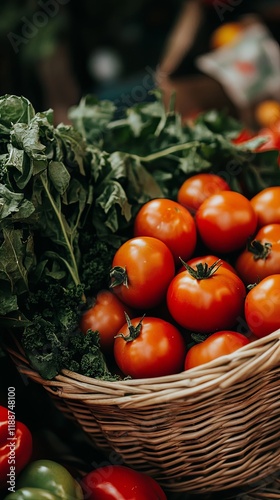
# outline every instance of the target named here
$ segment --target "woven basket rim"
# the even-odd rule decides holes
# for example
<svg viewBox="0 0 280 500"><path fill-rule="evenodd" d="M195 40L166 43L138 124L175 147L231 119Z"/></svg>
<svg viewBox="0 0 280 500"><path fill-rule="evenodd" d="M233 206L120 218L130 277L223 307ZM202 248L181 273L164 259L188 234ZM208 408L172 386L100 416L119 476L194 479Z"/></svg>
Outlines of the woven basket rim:
<svg viewBox="0 0 280 500"><path fill-rule="evenodd" d="M152 378L138 379L104 380L85 376L66 369L50 380L43 379L29 364L22 347L17 339L13 339L16 349L6 345L8 351L16 363L21 373L32 378L38 382L55 395L68 399L85 400L93 404L104 404L108 405L117 404L124 407L139 406L168 402L189 397L202 397L210 392L213 394L235 386L239 382L246 380L263 372L268 371L280 365L280 328L263 338L255 340L232 353L195 368L172 375Z"/></svg>
<svg viewBox="0 0 280 500"><path fill-rule="evenodd" d="M74 418L91 437L98 448L104 449L108 453L120 453L124 461L135 467L140 467L161 478L162 485L171 490L201 493L223 490L252 484L279 468L280 440L279 420L280 329L267 336L255 341L228 356L224 356L206 365L174 375L152 379L109 381L87 377L65 370L51 380L45 380L30 366L18 338L11 336L7 350L22 375L43 386L64 413ZM219 412L223 415L219 422Z"/></svg>
<svg viewBox="0 0 280 500"><path fill-rule="evenodd" d="M241 365L243 359L252 358L261 353L265 345L270 344L272 345L280 342L280 327L279 329L265 337L261 338L243 346L236 351L230 354L222 356L212 361L188 370L175 374L151 378L123 379L122 382L128 385L149 384L160 382L184 379L189 378L193 380L198 380L209 373L212 373L213 369L217 368L226 367L228 372L228 368L233 369L235 362ZM67 376L86 382L93 379L97 380L92 377L84 376L70 370L64 369L60 372ZM102 381L101 382L112 384L117 383L114 381ZM278 364L276 359L276 365Z"/></svg>

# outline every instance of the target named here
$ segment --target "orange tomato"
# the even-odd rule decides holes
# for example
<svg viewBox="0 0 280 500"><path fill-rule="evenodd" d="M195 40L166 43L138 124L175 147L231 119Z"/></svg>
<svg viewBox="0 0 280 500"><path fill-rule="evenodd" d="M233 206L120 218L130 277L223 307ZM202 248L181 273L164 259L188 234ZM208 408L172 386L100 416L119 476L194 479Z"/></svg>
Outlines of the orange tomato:
<svg viewBox="0 0 280 500"><path fill-rule="evenodd" d="M103 289L94 298L92 306L82 315L80 323L80 329L85 334L90 329L94 331L98 330L100 337L100 346L102 351L108 353L113 353L114 338L123 324L125 323L125 311L129 316L133 315L131 309L127 306L123 304L113 292Z"/></svg>
<svg viewBox="0 0 280 500"><path fill-rule="evenodd" d="M246 336L238 332L229 330L223 330L212 334L202 342L194 345L188 351L185 359L184 368L186 370L202 365L220 357L230 354L251 342Z"/></svg>
<svg viewBox="0 0 280 500"><path fill-rule="evenodd" d="M280 121L280 103L277 101L272 99L270 100L265 100L258 104L255 109L255 118L258 124L262 127L269 127L275 124Z"/></svg>
<svg viewBox="0 0 280 500"><path fill-rule="evenodd" d="M240 35L243 29L241 23L235 22L225 23L218 27L213 33L210 41L210 45L212 49L217 49L221 47L235 42Z"/></svg>
<svg viewBox="0 0 280 500"><path fill-rule="evenodd" d="M223 178L216 174L210 173L200 173L191 176L183 182L178 191L177 196L177 202L187 209L193 214L195 213L203 202L212 195L221 191L226 191L231 189L229 185Z"/></svg>
<svg viewBox="0 0 280 500"><path fill-rule="evenodd" d="M258 228L262 227L269 224L280 224L280 202L279 204L280 196L280 186L272 186L266 188L262 190L253 197L250 202L254 210L257 215L258 221Z"/></svg>

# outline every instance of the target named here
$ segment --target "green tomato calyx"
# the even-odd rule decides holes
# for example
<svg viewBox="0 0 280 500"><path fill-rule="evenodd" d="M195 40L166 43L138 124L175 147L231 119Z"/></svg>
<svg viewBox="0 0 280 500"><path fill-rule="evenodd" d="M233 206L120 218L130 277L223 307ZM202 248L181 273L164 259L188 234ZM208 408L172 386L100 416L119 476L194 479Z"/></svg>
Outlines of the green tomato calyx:
<svg viewBox="0 0 280 500"><path fill-rule="evenodd" d="M258 259L266 260L271 252L272 248L272 244L268 242L262 243L258 240L254 240L249 242L247 246L247 250L253 254L254 258L254 260L260 260Z"/></svg>
<svg viewBox="0 0 280 500"><path fill-rule="evenodd" d="M110 277L112 281L109 288L113 288L120 285L123 285L128 288L128 278L127 273L125 268L120 266L116 266L110 269Z"/></svg>
<svg viewBox="0 0 280 500"><path fill-rule="evenodd" d="M186 263L179 257L181 262L186 269L193 278L199 280L207 279L213 276L217 271L222 264L222 260L220 258L216 261L210 266L206 263L199 263L196 265L196 269L190 266Z"/></svg>
<svg viewBox="0 0 280 500"><path fill-rule="evenodd" d="M115 338L119 337L123 338L126 342L130 342L134 340L140 335L142 327L142 322L145 316L145 314L144 314L139 322L136 326L131 325L131 321L127 313L125 311L125 315L129 331L129 334L127 335L122 334L124 333L120 333L115 336Z"/></svg>

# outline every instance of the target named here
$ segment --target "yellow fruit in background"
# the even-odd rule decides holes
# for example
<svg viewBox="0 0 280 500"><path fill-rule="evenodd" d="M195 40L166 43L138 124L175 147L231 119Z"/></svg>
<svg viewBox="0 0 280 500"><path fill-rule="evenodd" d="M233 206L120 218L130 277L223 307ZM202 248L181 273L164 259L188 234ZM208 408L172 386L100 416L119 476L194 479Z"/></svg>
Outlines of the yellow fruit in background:
<svg viewBox="0 0 280 500"><path fill-rule="evenodd" d="M211 37L210 44L212 49L216 49L234 42L241 33L243 29L241 23L235 22L227 23L223 24L214 31Z"/></svg>
<svg viewBox="0 0 280 500"><path fill-rule="evenodd" d="M264 127L268 127L280 121L280 102L272 99L270 100L265 100L258 104L255 109L255 117L256 121L260 126Z"/></svg>

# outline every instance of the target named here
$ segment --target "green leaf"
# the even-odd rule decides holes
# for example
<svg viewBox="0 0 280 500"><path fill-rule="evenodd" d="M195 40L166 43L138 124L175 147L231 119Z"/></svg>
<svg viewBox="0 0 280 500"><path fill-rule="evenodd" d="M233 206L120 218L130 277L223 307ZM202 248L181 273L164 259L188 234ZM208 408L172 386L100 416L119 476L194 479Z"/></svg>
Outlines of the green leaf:
<svg viewBox="0 0 280 500"><path fill-rule="evenodd" d="M41 354L41 351L30 352L29 350L26 350L27 357L33 369L40 374L43 379L47 380L51 380L58 374L60 370L60 366L58 362L53 353Z"/></svg>
<svg viewBox="0 0 280 500"><path fill-rule="evenodd" d="M84 168L85 168L85 158L87 154L87 148L86 143L84 139L80 133L71 127L63 125L59 125L55 131L55 137L60 149L57 148L56 153L56 159L62 162L66 165L74 169L75 174L79 172L82 176L86 175ZM78 170L76 173L75 170L78 166Z"/></svg>
<svg viewBox="0 0 280 500"><path fill-rule="evenodd" d="M0 229L3 224L3 220L10 216L13 220L23 220L29 217L34 211L34 207L32 203L24 198L24 195L21 193L16 193L11 191L4 185L0 183Z"/></svg>
<svg viewBox="0 0 280 500"><path fill-rule="evenodd" d="M0 249L0 288L1 292L0 299L0 314L4 315L18 309L18 298L23 294L28 293L29 289L29 274L36 263L33 246L33 241L32 236L24 237L22 230L8 229L3 229L3 240Z"/></svg>
<svg viewBox="0 0 280 500"><path fill-rule="evenodd" d="M39 125L36 121L32 121L28 124L22 123L16 123L14 126L11 134L12 144L19 149L21 149L27 153L31 158L38 159L45 159L44 152L46 148L40 141L40 134Z"/></svg>
<svg viewBox="0 0 280 500"><path fill-rule="evenodd" d="M1 283L1 278L0 281L2 287L0 290L0 323L2 327L2 320L1 316L4 316L12 311L14 311L18 309L18 301L17 296L16 294L12 294L11 292L6 285Z"/></svg>
<svg viewBox="0 0 280 500"><path fill-rule="evenodd" d="M28 124L35 115L34 108L27 98L6 94L0 98L0 131L1 133L9 135L12 124L18 123L19 122L23 123Z"/></svg>
<svg viewBox="0 0 280 500"><path fill-rule="evenodd" d="M0 322L1 328L8 330L12 329L14 334L14 329L21 329L31 324L30 320L25 317L17 308L17 310L13 309L10 309L11 305L6 309L9 309L9 311L6 315L2 316L3 312L0 312ZM0 292L0 302L1 300L1 290ZM5 295L4 300L7 298ZM4 308L3 311L5 310Z"/></svg>
<svg viewBox="0 0 280 500"><path fill-rule="evenodd" d="M195 131L203 130L204 127L208 129L212 132L216 134L222 134L223 136L227 136L231 138L235 137L237 133L241 131L243 127L240 121L234 118L225 110L220 111L212 109L203 113L199 114L195 121Z"/></svg>
<svg viewBox="0 0 280 500"><path fill-rule="evenodd" d="M71 107L68 115L74 126L80 133L90 144L98 143L102 134L103 134L106 129L107 124L112 120L116 109L114 104L110 101L105 100L99 101L93 95L88 95L82 98L78 106Z"/></svg>
<svg viewBox="0 0 280 500"><path fill-rule="evenodd" d="M95 201L95 206L100 210L101 209L103 217L103 223L105 227L109 228L111 232L115 233L119 226L118 219L119 221L119 212L117 209L119 206L121 215L128 221L131 219L131 206L128 202L126 194L123 188L118 182L112 180L107 182L102 193ZM96 219L94 217L94 224ZM99 227L100 231L102 229ZM102 230L101 233L102 236Z"/></svg>
<svg viewBox="0 0 280 500"><path fill-rule="evenodd" d="M61 195L64 194L68 187L70 182L71 177L68 171L62 162L54 161L50 161L48 167L48 171L50 179L57 192Z"/></svg>

